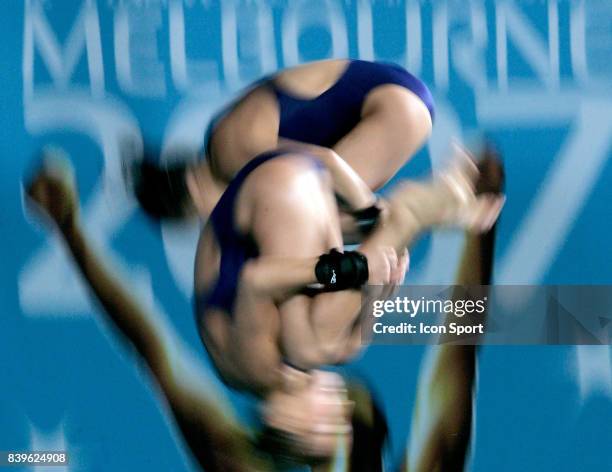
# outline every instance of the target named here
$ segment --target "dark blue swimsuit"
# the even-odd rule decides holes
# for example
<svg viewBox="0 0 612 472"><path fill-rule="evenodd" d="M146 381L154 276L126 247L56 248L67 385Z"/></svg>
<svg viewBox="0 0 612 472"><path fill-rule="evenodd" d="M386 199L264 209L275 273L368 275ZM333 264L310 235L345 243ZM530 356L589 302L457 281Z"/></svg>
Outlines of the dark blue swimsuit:
<svg viewBox="0 0 612 472"><path fill-rule="evenodd" d="M278 136L285 138L326 147L332 147L355 127L360 120L364 101L369 92L380 85L393 84L404 87L419 97L427 107L433 121L434 115L434 102L430 92L424 83L397 64L356 60L351 60L346 69L334 85L317 97L310 99L301 98L284 91L274 84L273 77L266 77L254 83L250 88L251 90L263 85L271 87L278 99L280 119ZM217 125L239 102L245 94L241 94L237 100L217 113L211 121L207 129L204 142L206 150L209 151L210 139Z"/></svg>
<svg viewBox="0 0 612 472"><path fill-rule="evenodd" d="M364 101L372 89L385 84L394 84L402 86L416 94L427 107L433 120L434 110L433 100L427 87L418 79L399 66L392 64L354 60L349 63L345 71L334 85L314 99L303 99L294 96L273 85L279 103L280 117L279 136L297 141L328 147L332 147L355 127L361 119L361 113Z"/></svg>
<svg viewBox="0 0 612 472"><path fill-rule="evenodd" d="M399 66L392 64L353 60L335 84L319 96L312 99L303 99L285 92L275 85L270 77L258 81L253 87L265 84L273 88L278 100L280 116L279 136L285 138L326 147L332 147L355 127L360 120L364 100L370 91L379 85L392 84L403 86L417 95L427 107L433 120L434 106L432 97L426 86L418 79ZM238 279L243 266L248 259L257 257L258 251L253 240L236 229L234 209L238 193L247 176L265 162L289 151L285 150L264 153L251 160L232 180L210 216L210 221L218 243L221 255L218 279L210 291L196 296L196 316L200 317L206 308L213 307L232 313L236 295ZM215 116L208 127L205 139L205 147L209 146L211 136L218 122L234 108L235 102Z"/></svg>
<svg viewBox="0 0 612 472"><path fill-rule="evenodd" d="M272 159L288 152L285 150L278 150L261 154L246 164L238 173L230 183L210 215L209 220L219 246L220 256L219 274L216 282L209 291L196 295L196 317L200 317L206 308L218 308L232 315L239 277L243 266L250 259L258 256L258 249L250 236L242 233L236 228L235 213L236 202L240 189L247 178L257 167Z"/></svg>
<svg viewBox="0 0 612 472"><path fill-rule="evenodd" d="M236 227L235 214L236 200L243 184L249 175L260 166L270 160L291 153L291 148L284 148L260 154L244 166L230 183L209 217L209 221L219 246L220 254L219 274L216 283L207 291L196 295L196 315L200 314L207 308L217 308L231 314L233 310L240 273L244 265L249 259L257 257L259 253L256 244L248 234L244 234ZM313 157L313 165L320 167L321 163Z"/></svg>

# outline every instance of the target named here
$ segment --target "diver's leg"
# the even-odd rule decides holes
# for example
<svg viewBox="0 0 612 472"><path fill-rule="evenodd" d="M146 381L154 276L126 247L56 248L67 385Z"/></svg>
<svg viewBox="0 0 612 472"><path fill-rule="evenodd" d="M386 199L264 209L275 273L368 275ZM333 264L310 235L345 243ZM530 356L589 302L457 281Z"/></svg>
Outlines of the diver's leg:
<svg viewBox="0 0 612 472"><path fill-rule="evenodd" d="M369 94L363 106L361 122L336 144L333 148L361 177L371 189L376 190L386 183L420 148L431 133L432 125L431 117L425 104L412 92L401 86L389 84L378 87Z"/></svg>
<svg viewBox="0 0 612 472"><path fill-rule="evenodd" d="M473 392L476 373L476 360L477 346L444 344L431 348L427 360L431 368L419 380L410 441L404 470L414 472L443 470L456 471L463 470L467 456L472 424ZM495 226L488 232L481 235L467 234L461 262L456 277L456 285L465 286L486 286L491 283L492 277L495 230ZM481 178L477 184L477 191L501 193L503 185L503 176L501 164L489 156L481 164ZM451 315L454 322L458 320Z"/></svg>
<svg viewBox="0 0 612 472"><path fill-rule="evenodd" d="M278 310L270 297L258 291L248 278L243 276L238 280L235 305L231 318L223 361L239 386L264 398L271 392L283 387L282 360L278 345L278 340L280 329Z"/></svg>
<svg viewBox="0 0 612 472"><path fill-rule="evenodd" d="M190 366L180 341L164 319L144 310L96 253L81 228L78 215L78 197L67 165L47 162L27 187L27 194L56 224L80 271L111 321L135 347L157 381L192 452L206 470L215 471L227 471L260 470L259 461L247 436L210 391L210 386L201 373Z"/></svg>
<svg viewBox="0 0 612 472"><path fill-rule="evenodd" d="M456 145L454 161L448 168L427 182L404 181L398 185L389 198L389 215L360 247L366 249L372 246L388 246L394 248L398 253L411 244L419 233L432 227L449 226L458 227L478 232L486 231L494 224L505 200L502 194L490 190L477 192L475 186L479 180L480 171L473 159L460 147Z"/></svg>

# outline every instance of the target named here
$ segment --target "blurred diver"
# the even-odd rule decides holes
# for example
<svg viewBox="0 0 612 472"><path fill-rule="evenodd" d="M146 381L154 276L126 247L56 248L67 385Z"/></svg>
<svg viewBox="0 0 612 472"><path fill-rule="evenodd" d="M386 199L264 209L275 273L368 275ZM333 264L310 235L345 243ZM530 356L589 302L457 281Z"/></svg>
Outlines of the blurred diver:
<svg viewBox="0 0 612 472"><path fill-rule="evenodd" d="M177 423L198 461L208 471L274 470L274 457L261 452L278 443L278 437L288 439L281 442L284 453L305 462L316 461L321 468L340 443L350 443L351 429L346 427L349 407L344 398L343 385L333 374L315 371L297 380L290 378L296 373L282 366L279 347L272 355L274 363L268 364L270 371L275 372L274 386L264 405L264 417L270 433L255 440L217 405L216 400L207 389L196 388L197 378L178 347L182 343L164 322L142 309L123 285L105 266L80 228L77 192L69 169L48 160L27 187L27 194L55 223L88 284L112 321L135 347L150 369L169 404ZM428 184L409 183L391 198L388 220L365 243L398 249L426 225L461 222L464 226L483 230L492 226L500 209L499 197L475 197L472 184L479 173L469 166L459 166ZM436 395L429 398L420 394L418 406L427 407L430 419L423 427L430 432L425 447L425 458L434 453L444 458L444 448L454 446L444 435L446 427L465 427L465 399L472 397L474 350L458 346L441 347L438 357L444 361L436 363L434 371L445 372L441 381L441 376L432 376L432 381L424 387L437 389L440 384L457 389L457 395ZM241 282L237 302L246 308L264 309L261 314L274 304L264 297L288 291L295 294L295 289L317 281L312 274L320 260L316 258L297 258L292 251L293 260L273 254L260 253L254 273ZM282 186L298 183L298 197L303 186L315 201L334 201L321 172L302 156L285 156L281 160L268 156L268 165L278 164L245 184L244 192L254 192L245 202L254 202L270 195L260 191L262 186L286 196L288 188ZM230 354L244 356L236 360L260 371L261 366L254 361L259 355L257 350ZM249 335L256 335L257 317L243 316ZM307 206L304 220L299 218L282 223L291 228L305 220L313 209ZM289 217L284 199L278 200L282 210L277 216ZM451 414L447 409L459 401L463 410ZM245 207L246 222L252 221L249 206ZM259 347L263 350L272 348L273 340ZM288 240L301 248L302 238ZM456 363L467 368L454 370L448 367ZM497 194L497 189L486 189L484 195ZM240 292L246 289L248 297L240 301ZM326 293L330 297L342 296L344 292ZM355 291L344 291L345 296L354 298ZM473 267L473 257L480 257L480 252L469 256ZM261 279L253 276L256 273L269 275ZM432 414L432 410L442 409L444 414ZM303 225L293 229L309 232ZM265 199L258 204L266 206L271 202ZM432 462L417 460L423 467ZM253 381L262 385L266 382L256 378ZM456 431L449 433L452 438L458 437ZM441 470L417 467L415 470ZM266 212L274 214L275 210L269 207ZM246 370L238 375L251 376ZM326 303L337 303L330 298ZM323 208L328 216L331 210Z"/></svg>
<svg viewBox="0 0 612 472"><path fill-rule="evenodd" d="M310 157L280 150L264 154L251 161L231 182L202 231L196 256L194 289L196 317L201 338L222 379L232 386L254 392L264 397L276 390L283 380L281 373L285 365L306 372L324 365L345 363L362 348L360 311L363 297L371 285L396 285L403 280L406 264L397 257L422 232L436 226L452 225L483 232L494 224L503 203L503 197L490 191L476 196L474 186L480 174L470 157L457 147L456 161L449 169L427 182L404 181L390 196L387 215L355 251L339 252L344 245L340 228L338 211L329 177Z"/></svg>
<svg viewBox="0 0 612 472"><path fill-rule="evenodd" d="M197 163L173 162L164 166L146 158L136 165L132 177L134 189L142 208L150 215L157 218L179 218L196 213L207 218L231 180L250 160L263 153L282 147L310 154L322 162L331 173L335 191L347 211L343 224L346 236L353 232L355 237L372 226L380 209L372 192L383 186L423 144L431 132L434 109L433 99L425 84L396 64L357 60L328 60L310 63L282 71L255 82L240 96L213 118L205 135L203 156Z"/></svg>
<svg viewBox="0 0 612 472"><path fill-rule="evenodd" d="M387 213L371 191L383 185L422 144L430 132L434 110L432 97L424 84L399 66L365 61L332 60L308 64L262 79L217 116L210 125L205 140L205 159L194 166L180 164L165 168L144 160L133 177L135 192L146 212L158 217L184 216L190 209L210 218L201 236L196 257L195 292L196 316L200 335L223 381L265 396L280 385L284 367L292 366L304 371L326 364L346 362L360 346L359 308L363 284L396 284L402 281L407 267L407 247L419 233L435 225L491 226L503 201L492 194L475 199L471 185L478 175L468 165L447 174L430 185L407 183L391 199ZM351 218L342 218L334 194L350 209ZM339 252L346 243L366 240L356 251ZM326 290L314 291L305 289L318 281Z"/></svg>

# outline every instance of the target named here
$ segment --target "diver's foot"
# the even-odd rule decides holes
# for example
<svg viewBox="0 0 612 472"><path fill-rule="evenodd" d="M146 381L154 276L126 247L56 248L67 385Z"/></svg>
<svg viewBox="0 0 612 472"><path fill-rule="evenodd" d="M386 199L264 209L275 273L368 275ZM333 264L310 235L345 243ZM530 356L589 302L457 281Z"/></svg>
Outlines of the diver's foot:
<svg viewBox="0 0 612 472"><path fill-rule="evenodd" d="M427 182L406 182L395 191L390 200L390 221L399 226L399 221L406 219L410 225L416 220L423 230L441 226L456 227L477 232L487 232L497 219L505 200L503 195L499 192L503 178L499 160L495 160L489 155L479 166L466 151L456 145L453 161L449 167Z"/></svg>

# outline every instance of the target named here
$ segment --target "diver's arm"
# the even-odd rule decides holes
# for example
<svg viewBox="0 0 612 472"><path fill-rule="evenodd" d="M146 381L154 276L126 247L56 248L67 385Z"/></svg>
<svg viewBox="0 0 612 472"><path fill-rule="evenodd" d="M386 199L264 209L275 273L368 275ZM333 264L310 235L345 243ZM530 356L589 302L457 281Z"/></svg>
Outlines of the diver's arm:
<svg viewBox="0 0 612 472"><path fill-rule="evenodd" d="M212 395L204 377L194 378L194 371L186 361L178 339L170 327L165 324L163 319L143 309L95 251L82 230L78 214L78 201L68 166L47 162L28 187L28 196L54 221L76 264L110 320L134 346L157 380L192 451L206 470L246 470L253 462L252 445L247 436L220 405L219 400Z"/></svg>
<svg viewBox="0 0 612 472"><path fill-rule="evenodd" d="M298 292L305 292L315 295L319 293L325 293L341 300L348 294L360 289L364 284L385 284L393 282L392 275L398 264L398 258L395 252L390 248L385 248L373 245L363 246L358 249L367 264L353 272L345 274L347 278L352 279L363 272L364 276L360 284L350 285L340 289L317 278L317 268L321 267L320 261L330 253L318 257L302 258L295 257L263 256L249 260L244 266L241 273L241 282L248 285L251 291L261 296L267 296L277 301L281 301ZM342 273L338 270L336 274L338 284L343 284ZM339 258L350 257L345 253L337 253ZM419 232L416 228L409 244ZM339 303L345 306L344 302Z"/></svg>
<svg viewBox="0 0 612 472"><path fill-rule="evenodd" d="M247 262L244 266L241 273L241 281L248 284L252 290L261 295L265 295L275 299L280 299L301 290L310 285L317 283L315 272L315 267L318 261L318 257L304 258L294 258L271 256L261 256Z"/></svg>

